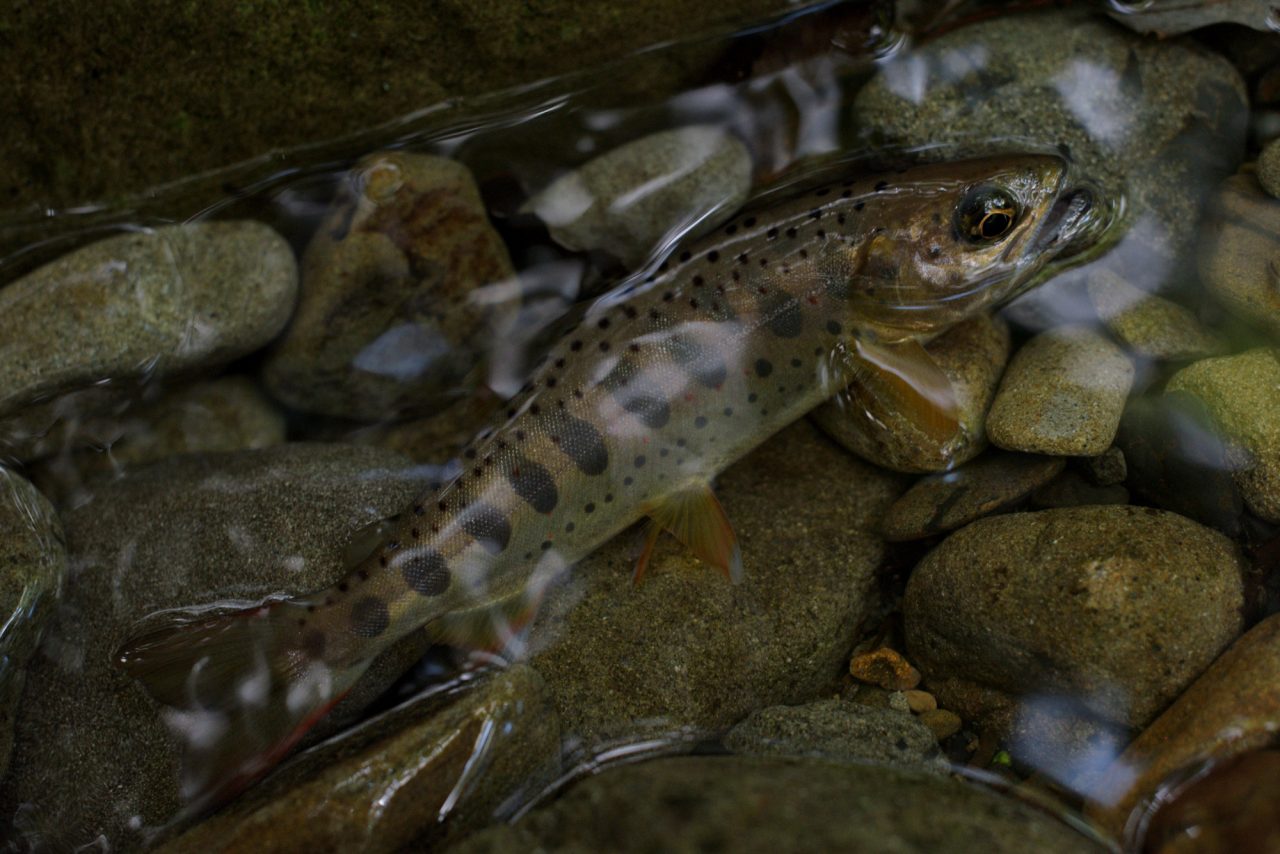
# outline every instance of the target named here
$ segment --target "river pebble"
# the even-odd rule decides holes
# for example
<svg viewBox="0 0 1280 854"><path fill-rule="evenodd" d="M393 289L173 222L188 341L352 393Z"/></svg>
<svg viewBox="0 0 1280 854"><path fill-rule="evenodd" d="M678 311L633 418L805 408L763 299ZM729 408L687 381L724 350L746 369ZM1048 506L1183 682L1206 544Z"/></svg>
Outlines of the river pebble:
<svg viewBox="0 0 1280 854"><path fill-rule="evenodd" d="M713 731L729 727L758 707L805 702L839 685L858 626L880 604L875 572L884 554L884 542L873 531L886 506L902 491L902 478L876 469L850 456L805 421L783 431L718 477L717 492L740 540L745 578L734 586L667 536L659 541L643 585L631 581L638 536L625 534L581 561L565 587L549 596L531 631L532 662L550 686L566 733L588 747L625 736L628 741L693 730Z"/></svg>
<svg viewBox="0 0 1280 854"><path fill-rule="evenodd" d="M921 478L888 509L882 523L882 530L889 541L904 541L924 538L956 529L977 519L1013 506L1058 475L1066 465L1062 458L1008 453L995 450L952 472Z"/></svg>
<svg viewBox="0 0 1280 854"><path fill-rule="evenodd" d="M1083 327L1059 327L1039 334L1017 351L1003 378L987 419L987 434L994 445L1009 450L1069 456L1094 456L1106 450L1113 442L1135 374L1132 362L1116 345L1093 330Z"/></svg>
<svg viewBox="0 0 1280 854"><path fill-rule="evenodd" d="M559 725L540 678L525 664L494 674L458 697L429 695L362 726L359 730L296 757L228 808L162 847L160 852L276 852L357 850L368 853L436 848L502 818L512 808L507 799L527 797L554 779L559 769Z"/></svg>
<svg viewBox="0 0 1280 854"><path fill-rule="evenodd" d="M1156 360L1183 361L1215 355L1224 349L1222 342L1201 325L1190 310L1172 301L1145 292L1131 285L1113 272L1103 270L1089 278L1087 290L1095 310L1107 328L1131 354Z"/></svg>
<svg viewBox="0 0 1280 854"><path fill-rule="evenodd" d="M716 125L694 125L647 135L601 155L552 183L528 201L524 209L538 215L556 241L570 250L604 249L617 257L630 269L636 269L666 237L682 234L691 229L704 231L727 219L746 200L752 184L752 159L746 147L735 135Z"/></svg>
<svg viewBox="0 0 1280 854"><path fill-rule="evenodd" d="M6 774L13 745L15 723L30 661L36 650L49 617L56 606L67 565L62 526L57 515L47 499L26 480L4 467L0 467L0 780Z"/></svg>
<svg viewBox="0 0 1280 854"><path fill-rule="evenodd" d="M1128 475L1128 466L1122 449L1117 446L1113 446L1097 456L1084 460L1085 469L1088 475L1097 486L1111 486L1121 484L1125 481Z"/></svg>
<svg viewBox="0 0 1280 854"><path fill-rule="evenodd" d="M292 311L297 291L297 270L291 248L275 231L256 221L233 221L177 225L123 234L93 243L53 261L0 289L0 416L11 414L35 401L106 380L119 381L166 375L224 363L261 347L280 331Z"/></svg>
<svg viewBox="0 0 1280 854"><path fill-rule="evenodd" d="M1149 508L1104 506L1067 508L981 519L951 535L918 564L908 583L902 607L908 652L941 705L991 730L1011 736L1024 754L1049 733L1018 731L1022 697L1072 697L1089 715L1124 726L1144 726L1210 663L1242 631L1243 563L1233 543L1222 535L1175 514Z"/></svg>
<svg viewBox="0 0 1280 854"><path fill-rule="evenodd" d="M452 851L456 854L489 854L541 850L640 852L661 851L750 851L969 852L1100 852L1107 849L1052 818L1049 814L985 788L924 771L869 765L843 765L820 760L773 757L677 757L621 766L580 781L556 801L525 816L517 824L483 831Z"/></svg>
<svg viewBox="0 0 1280 854"><path fill-rule="evenodd" d="M1200 241L1199 272L1206 288L1233 313L1262 325L1273 334L1280 331L1280 227L1280 201L1264 193L1255 176L1243 173L1234 176L1223 183L1211 201Z"/></svg>
<svg viewBox="0 0 1280 854"><path fill-rule="evenodd" d="M258 601L271 594L297 595L332 585L344 574L343 547L362 528L406 507L420 487L407 459L381 449L336 445L286 445L266 450L179 456L142 468L96 490L92 501L64 516L71 570L65 592L31 668L20 713L9 788L0 793L0 817L52 848L72 848L101 837L122 850L138 847L142 830L164 823L178 809L178 748L143 688L112 665L112 653L136 628L136 621L158 610L217 601ZM387 683L371 684L372 674L353 689L354 701L369 702Z"/></svg>
<svg viewBox="0 0 1280 854"><path fill-rule="evenodd" d="M1079 471L1069 468L1044 486L1036 490L1031 497L1031 506L1037 509L1098 505L1128 504L1130 499L1129 491L1122 485L1099 486Z"/></svg>
<svg viewBox="0 0 1280 854"><path fill-rule="evenodd" d="M924 434L899 410L874 399L856 383L835 400L817 408L812 415L822 429L851 451L878 465L898 471L917 473L944 471L972 460L986 447L985 418L1010 353L1009 326L998 317L981 316L965 321L924 346L942 373L950 380L958 405L959 432L945 440Z"/></svg>
<svg viewBox="0 0 1280 854"><path fill-rule="evenodd" d="M1256 171L1259 183L1264 190L1273 198L1280 198L1280 140L1273 140L1265 145L1258 157L1256 165Z"/></svg>
<svg viewBox="0 0 1280 854"><path fill-rule="evenodd" d="M1271 615L1242 636L1125 749L1101 777L1092 793L1089 816L1117 836L1121 835L1130 816L1170 776L1207 758L1222 759L1272 744L1280 713L1280 615Z"/></svg>
<svg viewBox="0 0 1280 854"><path fill-rule="evenodd" d="M815 756L839 761L920 767L942 772L948 768L931 730L910 714L836 699L825 699L798 706L776 706L757 710L727 733L723 740L724 746L736 754L764 756Z"/></svg>
<svg viewBox="0 0 1280 854"><path fill-rule="evenodd" d="M289 329L265 363L263 377L271 393L287 405L306 412L374 422L404 413L430 414L452 400L483 355L486 341L500 340L519 303L519 293L503 291L498 283L514 284L514 272L504 244L489 222L473 177L465 165L447 158L404 152L369 154L356 165L303 256L301 299Z"/></svg>
<svg viewBox="0 0 1280 854"><path fill-rule="evenodd" d="M1166 393L1186 392L1203 401L1228 443L1228 463L1245 502L1253 512L1272 522L1280 522L1280 362L1274 349L1258 348L1241 354L1201 361L1185 368L1168 381Z"/></svg>

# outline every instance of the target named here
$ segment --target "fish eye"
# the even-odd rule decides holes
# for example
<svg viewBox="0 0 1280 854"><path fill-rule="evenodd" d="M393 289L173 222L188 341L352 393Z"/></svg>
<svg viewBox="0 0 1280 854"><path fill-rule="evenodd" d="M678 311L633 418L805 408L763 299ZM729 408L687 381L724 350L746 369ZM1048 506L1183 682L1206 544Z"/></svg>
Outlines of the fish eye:
<svg viewBox="0 0 1280 854"><path fill-rule="evenodd" d="M957 233L964 239L973 244L981 244L995 242L1010 233L1017 221L1018 209L1013 196L1005 189L994 186L983 186L969 190L956 208L955 225Z"/></svg>

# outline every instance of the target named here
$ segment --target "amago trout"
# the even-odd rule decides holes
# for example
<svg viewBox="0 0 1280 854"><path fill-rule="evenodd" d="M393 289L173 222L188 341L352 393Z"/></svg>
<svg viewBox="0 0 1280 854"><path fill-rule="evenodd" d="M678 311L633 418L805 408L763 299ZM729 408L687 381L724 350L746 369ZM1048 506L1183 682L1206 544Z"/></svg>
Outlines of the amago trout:
<svg viewBox="0 0 1280 854"><path fill-rule="evenodd" d="M142 680L188 747L184 796L203 806L223 799L269 769L355 682L375 655L422 626L448 637L497 631L506 615L534 603L549 573L576 561L645 515L653 519L649 547L660 530L668 530L709 563L737 580L743 563L729 522L709 487L714 474L854 380L912 414L922 429L951 436L957 428L954 399L945 376L929 360L920 344L955 323L1013 297L1098 243L1110 217L1095 192L1073 182L1068 162L1051 155L1026 155L922 166L891 176L826 185L768 210L741 215L709 236L674 250L661 266L596 302L547 357L501 422L462 452L463 473L406 509L391 536L337 586L308 596L215 617L193 615L128 642L118 654L122 667Z"/></svg>

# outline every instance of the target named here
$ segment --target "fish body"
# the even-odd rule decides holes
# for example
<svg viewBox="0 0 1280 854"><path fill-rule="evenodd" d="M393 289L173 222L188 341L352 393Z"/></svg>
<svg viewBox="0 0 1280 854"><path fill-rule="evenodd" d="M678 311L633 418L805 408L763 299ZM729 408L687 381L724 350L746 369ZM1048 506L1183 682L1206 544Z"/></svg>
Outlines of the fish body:
<svg viewBox="0 0 1280 854"><path fill-rule="evenodd" d="M548 574L573 563L646 515L735 578L742 566L730 525L708 488L717 472L857 378L883 379L880 387L912 406L946 408L926 367L915 362L919 342L1011 297L1098 241L1103 207L1093 192L1076 185L1067 162L1055 156L1029 155L918 167L893 176L843 181L806 191L802 197L740 216L704 238L674 249L660 265L599 300L547 355L501 420L463 451L461 474L407 507L391 536L335 588L236 615L195 620L144 635L123 647L119 660L165 705L192 747L187 797L217 800L265 771L350 687L372 658L405 635L421 628L484 624L507 603L534 601Z"/></svg>

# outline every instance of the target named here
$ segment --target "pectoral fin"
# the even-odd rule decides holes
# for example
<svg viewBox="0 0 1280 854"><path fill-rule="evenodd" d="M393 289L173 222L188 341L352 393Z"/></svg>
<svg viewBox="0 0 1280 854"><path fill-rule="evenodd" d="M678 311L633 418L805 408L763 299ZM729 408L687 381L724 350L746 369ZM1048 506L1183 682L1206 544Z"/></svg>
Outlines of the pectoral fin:
<svg viewBox="0 0 1280 854"><path fill-rule="evenodd" d="M952 384L920 342L913 340L892 344L882 344L858 339L854 343L853 381L861 386L862 393L905 418L925 435L939 442L944 442L960 431L958 399Z"/></svg>
<svg viewBox="0 0 1280 854"><path fill-rule="evenodd" d="M634 579L637 584L642 580L658 536L665 529L703 561L718 569L733 583L741 582L742 564L740 548L727 516L709 486L686 488L671 495L649 509L651 521L644 548L637 562Z"/></svg>
<svg viewBox="0 0 1280 854"><path fill-rule="evenodd" d="M513 641L532 621L541 603L541 597L522 590L516 594L488 602L482 605L442 615L428 626L427 631L433 640L465 649L489 652L499 654L510 647Z"/></svg>

